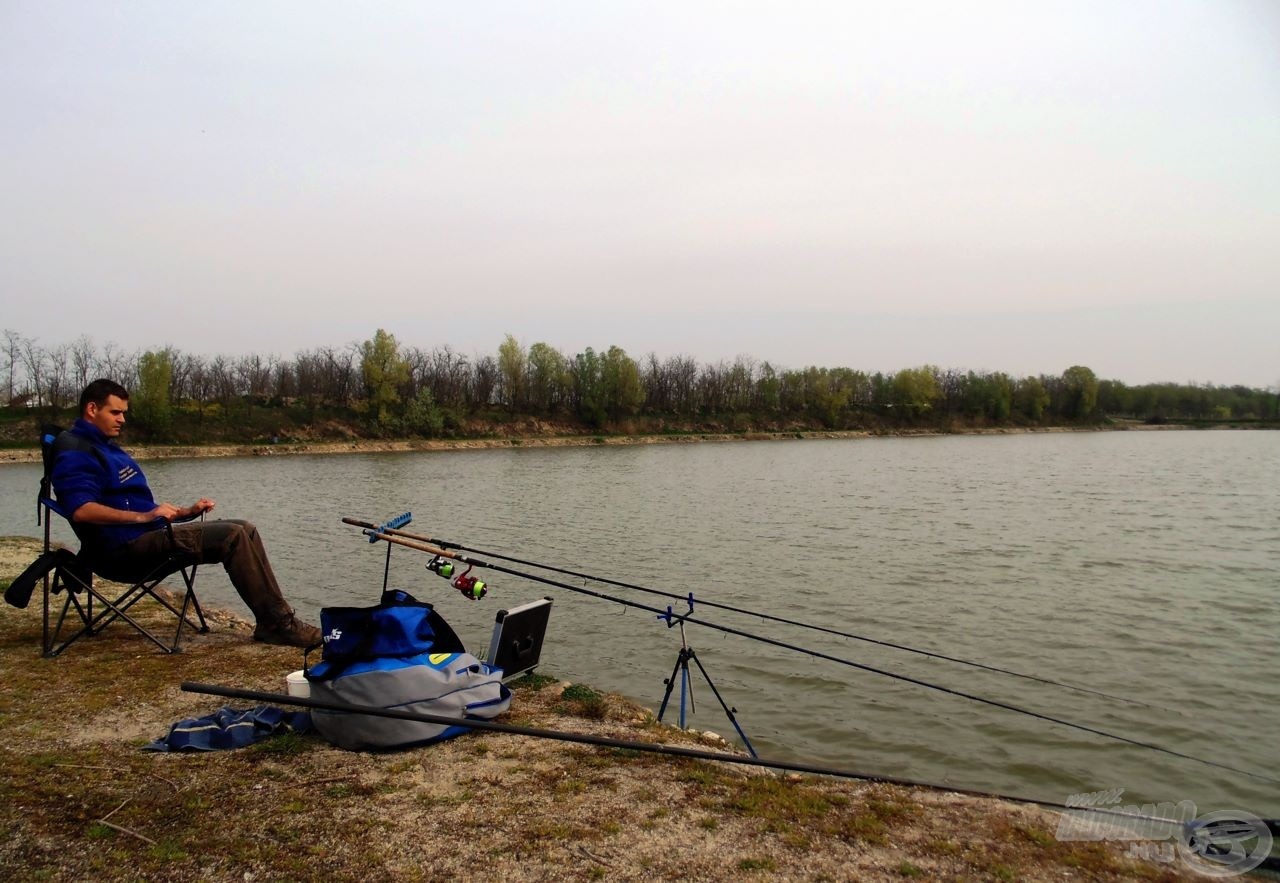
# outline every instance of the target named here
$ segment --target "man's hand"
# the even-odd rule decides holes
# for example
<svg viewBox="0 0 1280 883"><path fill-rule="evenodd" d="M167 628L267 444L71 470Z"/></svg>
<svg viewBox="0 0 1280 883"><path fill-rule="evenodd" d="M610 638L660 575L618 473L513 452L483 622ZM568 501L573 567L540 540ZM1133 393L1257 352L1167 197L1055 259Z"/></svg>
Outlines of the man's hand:
<svg viewBox="0 0 1280 883"><path fill-rule="evenodd" d="M156 518L162 518L171 521L183 514L181 510L169 503L165 502L157 504L155 508L148 513L148 520L152 520Z"/></svg>
<svg viewBox="0 0 1280 883"><path fill-rule="evenodd" d="M201 498L186 511L186 515L194 516L203 514L212 511L216 505L214 500L207 498Z"/></svg>

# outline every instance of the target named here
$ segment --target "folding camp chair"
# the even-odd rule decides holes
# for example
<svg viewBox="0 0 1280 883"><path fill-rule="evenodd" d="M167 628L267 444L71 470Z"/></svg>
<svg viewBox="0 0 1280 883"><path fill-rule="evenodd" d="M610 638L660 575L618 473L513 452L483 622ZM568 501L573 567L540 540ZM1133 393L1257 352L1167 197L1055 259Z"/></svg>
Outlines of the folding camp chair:
<svg viewBox="0 0 1280 883"><path fill-rule="evenodd" d="M163 557L127 565L99 560L69 513L52 496L49 476L62 433L55 427L47 427L40 438L46 467L38 498L37 522L43 521L44 553L32 568L43 567L43 656L54 658L79 638L99 633L118 618L126 622L165 653L179 653L184 626L203 634L209 631L194 588L197 557L180 549L174 541L172 525L166 519L157 519L157 528L168 532L168 551ZM174 616L178 622L171 642L164 641L129 612L135 604L149 597ZM66 520L82 543L76 555L64 549L54 549L51 540L51 523L54 513ZM157 591L163 580L180 573L185 587L180 608ZM112 596L107 588L95 584L95 576L127 586L119 595ZM66 592L56 623L51 624L52 595Z"/></svg>

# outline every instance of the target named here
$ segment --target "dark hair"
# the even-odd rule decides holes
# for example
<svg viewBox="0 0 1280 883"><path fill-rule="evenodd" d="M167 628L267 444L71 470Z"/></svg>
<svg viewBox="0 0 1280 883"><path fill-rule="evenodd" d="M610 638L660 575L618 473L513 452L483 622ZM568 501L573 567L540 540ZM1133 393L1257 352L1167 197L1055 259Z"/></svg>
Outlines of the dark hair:
<svg viewBox="0 0 1280 883"><path fill-rule="evenodd" d="M110 379L100 378L90 383L83 391L80 397L79 405L82 415L89 403L93 403L99 406L104 405L108 397L115 396L126 401L129 397L128 391L121 385Z"/></svg>

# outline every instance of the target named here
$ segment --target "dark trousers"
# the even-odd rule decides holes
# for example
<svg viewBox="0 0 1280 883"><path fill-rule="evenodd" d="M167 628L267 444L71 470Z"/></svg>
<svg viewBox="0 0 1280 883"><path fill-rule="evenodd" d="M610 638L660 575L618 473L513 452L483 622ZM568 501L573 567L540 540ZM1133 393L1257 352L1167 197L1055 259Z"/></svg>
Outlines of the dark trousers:
<svg viewBox="0 0 1280 883"><path fill-rule="evenodd" d="M199 563L222 563L234 587L260 623L271 624L290 615L293 611L284 599L256 527L250 521L222 520L188 522L172 526L174 541L179 550L192 554ZM105 556L110 569L136 569L164 559L171 551L166 530L155 530L144 535Z"/></svg>

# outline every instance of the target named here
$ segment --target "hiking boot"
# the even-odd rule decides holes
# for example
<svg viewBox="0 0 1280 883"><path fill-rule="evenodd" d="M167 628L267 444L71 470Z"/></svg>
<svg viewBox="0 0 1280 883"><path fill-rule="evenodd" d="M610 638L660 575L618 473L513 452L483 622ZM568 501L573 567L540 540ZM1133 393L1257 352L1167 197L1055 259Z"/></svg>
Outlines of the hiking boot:
<svg viewBox="0 0 1280 883"><path fill-rule="evenodd" d="M259 622L254 631L253 640L269 644L307 648L321 643L321 633L319 628L299 620L294 614L290 613L287 617L271 623Z"/></svg>

